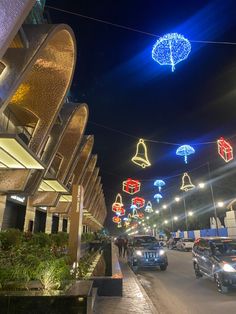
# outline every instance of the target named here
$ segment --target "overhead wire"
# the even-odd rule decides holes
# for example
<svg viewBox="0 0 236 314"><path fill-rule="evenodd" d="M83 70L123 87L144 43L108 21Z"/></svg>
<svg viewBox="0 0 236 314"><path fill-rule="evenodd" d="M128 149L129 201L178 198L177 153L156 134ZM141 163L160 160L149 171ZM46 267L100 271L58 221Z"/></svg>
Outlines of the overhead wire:
<svg viewBox="0 0 236 314"><path fill-rule="evenodd" d="M161 36L156 34L145 31L131 27L120 24L114 23L106 20L100 19L90 16L75 12L67 10L52 6L48 5L44 5L49 9L73 15L86 19L101 23L115 27L131 31L150 36L158 38L162 37ZM231 45L236 45L236 42L226 41L222 41L202 40L188 40L191 42L195 43L212 44Z"/></svg>

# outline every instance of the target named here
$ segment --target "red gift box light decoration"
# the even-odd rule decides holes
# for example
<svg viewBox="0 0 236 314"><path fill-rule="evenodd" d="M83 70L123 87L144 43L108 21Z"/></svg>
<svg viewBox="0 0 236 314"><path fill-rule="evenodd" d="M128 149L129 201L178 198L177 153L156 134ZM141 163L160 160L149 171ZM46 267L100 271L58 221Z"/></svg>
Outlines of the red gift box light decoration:
<svg viewBox="0 0 236 314"><path fill-rule="evenodd" d="M144 207L145 203L145 199L144 199L140 197L136 197L132 199L132 204L137 206L138 209L139 207L139 209L143 207Z"/></svg>
<svg viewBox="0 0 236 314"><path fill-rule="evenodd" d="M229 142L227 142L222 136L218 141L217 139L218 151L219 155L226 161L224 162L228 162L233 159L233 149Z"/></svg>
<svg viewBox="0 0 236 314"><path fill-rule="evenodd" d="M123 181L123 191L127 193L132 195L140 191L140 188L141 184L138 180L134 180L134 179L129 178L125 181Z"/></svg>

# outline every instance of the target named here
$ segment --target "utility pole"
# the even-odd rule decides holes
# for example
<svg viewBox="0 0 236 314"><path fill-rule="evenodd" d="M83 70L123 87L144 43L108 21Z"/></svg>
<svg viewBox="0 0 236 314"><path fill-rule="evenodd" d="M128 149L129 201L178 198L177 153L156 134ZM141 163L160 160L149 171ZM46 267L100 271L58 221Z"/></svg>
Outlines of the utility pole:
<svg viewBox="0 0 236 314"><path fill-rule="evenodd" d="M211 163L207 162L208 172L209 181L210 185L211 196L214 210L214 214L216 223L216 231L218 237L219 235L219 228L217 218L217 210L215 202L214 193L212 184L211 179L211 175L210 164Z"/></svg>

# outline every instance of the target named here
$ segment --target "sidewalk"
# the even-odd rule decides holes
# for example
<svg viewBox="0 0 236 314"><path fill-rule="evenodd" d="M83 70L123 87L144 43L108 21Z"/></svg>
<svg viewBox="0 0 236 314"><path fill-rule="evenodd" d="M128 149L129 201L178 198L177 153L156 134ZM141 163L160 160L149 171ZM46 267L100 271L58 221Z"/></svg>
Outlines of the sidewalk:
<svg viewBox="0 0 236 314"><path fill-rule="evenodd" d="M132 271L127 264L124 259L119 259L120 265L123 275L123 297L97 297L94 314L155 314L159 313L155 309L151 301L142 287L135 275Z"/></svg>

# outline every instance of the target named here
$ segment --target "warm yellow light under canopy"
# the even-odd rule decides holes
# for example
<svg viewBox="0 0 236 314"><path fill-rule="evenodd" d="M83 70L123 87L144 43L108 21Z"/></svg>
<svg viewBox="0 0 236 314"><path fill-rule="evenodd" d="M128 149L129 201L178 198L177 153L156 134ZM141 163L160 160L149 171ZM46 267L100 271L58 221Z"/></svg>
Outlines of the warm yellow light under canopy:
<svg viewBox="0 0 236 314"><path fill-rule="evenodd" d="M27 147L23 147L25 146L19 142L16 138L7 137L3 138L4 137L0 138L0 168L21 169L44 169L44 168L36 158L31 153L27 151Z"/></svg>
<svg viewBox="0 0 236 314"><path fill-rule="evenodd" d="M64 194L60 196L59 202L72 202L72 195L71 195Z"/></svg>
<svg viewBox="0 0 236 314"><path fill-rule="evenodd" d="M68 192L64 186L56 180L48 179L49 180L43 179L41 183L39 189L39 191L52 192Z"/></svg>

